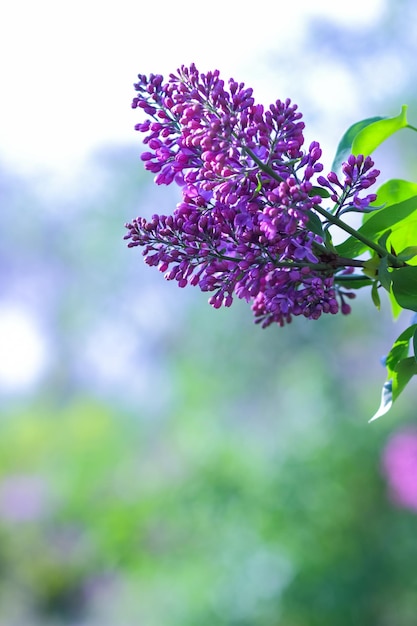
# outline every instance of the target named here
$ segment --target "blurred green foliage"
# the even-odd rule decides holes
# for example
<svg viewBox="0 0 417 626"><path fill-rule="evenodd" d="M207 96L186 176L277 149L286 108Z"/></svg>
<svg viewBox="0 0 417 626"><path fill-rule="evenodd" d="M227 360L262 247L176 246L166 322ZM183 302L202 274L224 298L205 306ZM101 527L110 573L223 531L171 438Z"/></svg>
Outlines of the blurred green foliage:
<svg viewBox="0 0 417 626"><path fill-rule="evenodd" d="M401 330L390 319L388 300L383 301L378 325L368 311L372 304L357 298L351 315L308 322L299 319L285 329L255 327L248 306L237 301L230 310L213 311L198 290L179 290L123 246L123 223L137 214L170 211L175 202L169 189L152 194L152 181L143 174L136 150L122 148L103 150L70 187L53 190L50 180L27 181L3 168L0 184L2 203L2 300L17 300L40 315L52 348L50 368L39 387L23 398L2 394L0 421L0 624L8 626L415 626L417 610L416 515L391 505L380 468L382 451L392 432L415 419L415 393L411 388L388 417L368 425L385 372L375 357L384 353ZM365 86L386 46L385 27L390 28L389 44L408 72L413 87L415 44L404 24L412 24L413 2L389 3L383 27L352 33L323 20L310 29L306 48L296 56L270 58L279 73L291 78L295 91L308 103L308 71L337 56ZM378 164L398 165L405 150L414 179L415 145L400 139L396 150L378 155ZM365 116L387 111L387 93L363 90ZM310 117L329 116L322 102L311 107ZM402 103L388 81L394 112ZM414 90L403 98L413 107Z"/></svg>
<svg viewBox="0 0 417 626"><path fill-rule="evenodd" d="M369 400L360 368L360 344L369 333L378 346L378 335L368 328L365 305L359 302L341 337L336 323L299 324L271 333L252 326L248 310L238 305L229 311L213 311L203 302L196 302L168 343L163 356L172 378L171 402L155 419L77 394L64 400L50 395L4 414L0 426L0 618L2 624L148 624L152 626L259 626L362 625L388 624L411 626L415 623L417 579L414 566L417 556L414 514L391 507L380 471L381 450L395 423L390 419L368 426ZM396 411L395 419L404 423L413 417ZM331 356L338 341L337 358Z"/></svg>

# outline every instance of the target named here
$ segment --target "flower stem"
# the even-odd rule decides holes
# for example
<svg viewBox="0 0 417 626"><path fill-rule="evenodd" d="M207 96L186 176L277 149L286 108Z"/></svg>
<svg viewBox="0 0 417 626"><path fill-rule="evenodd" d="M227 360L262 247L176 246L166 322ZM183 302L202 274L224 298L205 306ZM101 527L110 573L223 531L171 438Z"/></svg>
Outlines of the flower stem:
<svg viewBox="0 0 417 626"><path fill-rule="evenodd" d="M333 277L335 282L343 285L344 282L350 283L355 282L368 285L372 285L372 279L364 275L360 275L356 274L352 275L350 274L343 275L337 275Z"/></svg>
<svg viewBox="0 0 417 626"><path fill-rule="evenodd" d="M244 149L247 153L258 166L264 172L279 182L283 182L283 178L276 173L270 166L262 162L253 151L249 148L245 146Z"/></svg>
<svg viewBox="0 0 417 626"><path fill-rule="evenodd" d="M404 262L400 261L396 256L390 253L382 246L360 233L335 215L331 214L325 209L318 205L314 205L314 209L323 216L326 220L342 229L349 234L366 245L369 248L375 251L382 258L387 257L392 267L404 267Z"/></svg>
<svg viewBox="0 0 417 626"><path fill-rule="evenodd" d="M377 243L363 235L349 225L338 217L334 215L319 205L315 205L314 209L324 217L330 223L337 226L355 238L363 243L369 248L375 251L381 257L387 257L392 267L403 267L404 263ZM245 147L247 154L251 157L261 170L279 182L283 181L282 177L277 174L270 166L262 162L249 147ZM409 126L411 128L417 131L417 128Z"/></svg>

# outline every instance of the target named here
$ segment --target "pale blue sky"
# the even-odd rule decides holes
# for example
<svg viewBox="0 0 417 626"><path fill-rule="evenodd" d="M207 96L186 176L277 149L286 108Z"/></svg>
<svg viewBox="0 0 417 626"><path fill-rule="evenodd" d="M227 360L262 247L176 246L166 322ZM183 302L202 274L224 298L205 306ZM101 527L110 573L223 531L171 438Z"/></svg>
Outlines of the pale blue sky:
<svg viewBox="0 0 417 626"><path fill-rule="evenodd" d="M194 60L202 71L218 67L225 78L232 77L254 87L257 99L271 101L284 95L275 93L267 68L267 54L280 49L289 55L298 53L308 15L325 15L348 26L358 28L376 19L382 0L351 0L348 4L329 0L299 0L291 4L278 0L267 0L255 4L236 1L215 0L202 4L189 0L158 2L83 0L64 2L53 0L18 0L4 4L0 18L0 57L2 61L2 89L0 127L0 159L20 168L74 168L91 148L109 141L138 141L132 130L135 119L129 107L133 92L132 85L138 72L166 73ZM323 84L332 69L332 59L327 59L315 72L312 88L321 98ZM341 71L333 75L333 84L348 106L351 98L349 80Z"/></svg>

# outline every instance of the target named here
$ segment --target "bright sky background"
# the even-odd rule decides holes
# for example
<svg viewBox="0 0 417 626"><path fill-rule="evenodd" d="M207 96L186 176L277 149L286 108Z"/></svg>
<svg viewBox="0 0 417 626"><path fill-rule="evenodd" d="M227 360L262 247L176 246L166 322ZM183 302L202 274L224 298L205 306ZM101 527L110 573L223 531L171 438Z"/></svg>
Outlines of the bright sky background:
<svg viewBox="0 0 417 626"><path fill-rule="evenodd" d="M1 103L0 128L0 158L20 168L65 168L76 165L85 153L98 144L110 141L138 141L133 129L135 121L130 105L136 73L167 73L194 60L201 71L218 68L226 79L231 76L253 86L258 101L287 96L275 93L264 70L268 52L279 49L296 54L309 14L326 15L356 29L376 18L381 0L353 0L343 3L332 0L298 0L290 5L282 0L265 0L256 4L233 0L213 0L203 3L187 0L148 2L125 0L110 3L103 0L73 0L67 3L56 0L15 0L5 3L0 15ZM315 88L321 92L322 85L317 83Z"/></svg>
<svg viewBox="0 0 417 626"><path fill-rule="evenodd" d="M194 61L201 71L218 68L225 79L232 77L254 87L256 100L266 103L292 95L278 93L266 69L269 52L279 50L292 55L302 39L308 14L325 15L356 29L376 19L382 0L353 0L341 3L334 0L299 0L290 4L281 0L246 3L241 0L212 0L203 3L187 0L148 2L125 0L110 3L103 0L73 0L67 3L56 0L16 0L4 3L0 13L1 96L0 105L0 160L8 167L25 172L47 172L51 185L55 177L81 170L83 160L93 148L112 142L139 143L133 128L137 115L130 107L136 74L150 72L166 74L180 66ZM36 322L26 311L16 309L14 303L4 304L0 314L0 388L25 388L36 380L47 363L47 350ZM318 67L312 89L322 98L324 84L328 79L328 70ZM349 85L343 83L343 76L334 75L332 79L340 97L348 97Z"/></svg>

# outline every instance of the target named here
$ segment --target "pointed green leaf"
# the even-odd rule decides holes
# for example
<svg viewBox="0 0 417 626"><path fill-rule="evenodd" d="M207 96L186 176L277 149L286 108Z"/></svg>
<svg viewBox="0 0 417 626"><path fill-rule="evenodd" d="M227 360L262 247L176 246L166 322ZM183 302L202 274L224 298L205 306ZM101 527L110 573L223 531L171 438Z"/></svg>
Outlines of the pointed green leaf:
<svg viewBox="0 0 417 626"><path fill-rule="evenodd" d="M401 258L408 261L410 265L417 265L417 259L414 259L415 255L413 251L416 247L415 245L417 241L417 213L396 224L392 228L392 232L389 237L388 242L388 250L392 251L396 254L401 251L406 256L408 256L408 259Z"/></svg>
<svg viewBox="0 0 417 626"><path fill-rule="evenodd" d="M403 309L399 304L396 299L392 291L392 283L391 286L389 296L389 298L391 306L391 310L394 321L395 320L397 319L403 310Z"/></svg>
<svg viewBox="0 0 417 626"><path fill-rule="evenodd" d="M331 194L328 190L318 186L313 186L308 195L311 197L318 196L322 198L329 198Z"/></svg>
<svg viewBox="0 0 417 626"><path fill-rule="evenodd" d="M379 187L376 192L377 198L370 206L374 207L376 211L379 208L385 208L393 204L397 204L414 196L417 196L417 183L412 182L400 179L390 179ZM363 214L363 223L371 217L371 212Z"/></svg>
<svg viewBox="0 0 417 626"><path fill-rule="evenodd" d="M330 251L336 253L336 249L334 245L333 244L332 236L329 230L330 229L325 229L324 234L325 235L324 240L326 248Z"/></svg>
<svg viewBox="0 0 417 626"><path fill-rule="evenodd" d="M366 244L352 236L351 236L342 243L336 246L337 253L343 257L347 257L354 258L358 256L368 249L367 248ZM360 229L357 230L360 232Z"/></svg>
<svg viewBox="0 0 417 626"><path fill-rule="evenodd" d="M379 311L381 307L381 303L379 294L378 289L378 282L374 281L372 286L371 293L372 300L375 306Z"/></svg>
<svg viewBox="0 0 417 626"><path fill-rule="evenodd" d="M417 246L411 246L407 247L398 254L398 258L406 262L411 260L412 259L416 256L417 256Z"/></svg>
<svg viewBox="0 0 417 626"><path fill-rule="evenodd" d="M386 358L387 376L387 380L383 386L381 401L380 405L377 411L369 421L373 421L388 412L394 402L398 397L413 375L417 375L417 360L413 357L408 357L410 340L413 336L413 342L417 332L417 324L413 324L400 334L394 343Z"/></svg>
<svg viewBox="0 0 417 626"><path fill-rule="evenodd" d="M383 233L381 237L378 238L378 244L384 248L388 251L387 245L387 241L392 232L391 228Z"/></svg>
<svg viewBox="0 0 417 626"><path fill-rule="evenodd" d="M309 214L308 221L306 225L307 229L312 232L321 237L325 241L325 235L323 230L323 226L322 222L319 217L316 213L310 212Z"/></svg>
<svg viewBox="0 0 417 626"><path fill-rule="evenodd" d="M393 401L395 401L406 386L412 377L412 376L417 375L417 362L414 357L408 357L401 360L397 365L395 370L395 374L393 378L393 385L392 389L393 393Z"/></svg>
<svg viewBox="0 0 417 626"><path fill-rule="evenodd" d="M336 172L341 168L343 162L346 161L349 156L352 152L352 145L357 135L368 126L384 119L383 117L371 117L373 118L368 118L354 124L345 132L338 146L334 160L331 169Z"/></svg>
<svg viewBox="0 0 417 626"><path fill-rule="evenodd" d="M417 361L412 357L408 357L398 362L394 374L393 378L384 383L380 407L373 417L369 420L370 422L375 420L389 411L393 403L399 396L413 376L417 374Z"/></svg>
<svg viewBox="0 0 417 626"><path fill-rule="evenodd" d="M343 136L338 146L331 170L337 172L341 167L343 162L346 161L350 154L368 156L382 143L398 130L407 126L406 112L408 106L404 105L399 115L394 117L378 117L368 118L352 125Z"/></svg>
<svg viewBox="0 0 417 626"><path fill-rule="evenodd" d="M391 228L393 231L399 228L400 222L407 219L417 211L417 195L408 199L381 209L373 213L358 230L358 232L369 239L376 240L387 230ZM352 236L336 247L337 251L340 256L346 256L355 257L367 250L367 245ZM405 223L400 226L407 227Z"/></svg>
<svg viewBox="0 0 417 626"><path fill-rule="evenodd" d="M392 204L397 204L407 199L417 195L417 183L399 179L390 179L378 188L377 192L377 199L372 203L372 206L382 206L380 205L388 206Z"/></svg>
<svg viewBox="0 0 417 626"><path fill-rule="evenodd" d="M380 262L378 269L378 278L382 286L389 292L390 292L392 280L392 274L388 266L388 261L387 257L383 257Z"/></svg>
<svg viewBox="0 0 417 626"><path fill-rule="evenodd" d="M397 268L391 272L392 282L392 292L398 303L402 308L417 311L417 267L407 266L409 267Z"/></svg>
<svg viewBox="0 0 417 626"><path fill-rule="evenodd" d="M392 391L392 380L388 380L390 381L385 382L383 386L380 405L377 411L369 421L371 422L377 419L388 412L393 404Z"/></svg>
<svg viewBox="0 0 417 626"><path fill-rule="evenodd" d="M392 377L399 362L408 356L410 340L416 331L417 329L417 324L413 324L403 331L395 341L391 349L386 358L386 365L389 379Z"/></svg>
<svg viewBox="0 0 417 626"><path fill-rule="evenodd" d="M370 124L363 128L355 137L352 144L352 154L357 155L362 154L365 156L370 155L375 149L396 132L407 126L407 106L403 105L400 114L395 117L381 119Z"/></svg>

